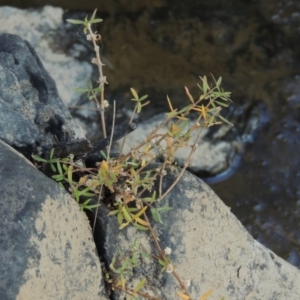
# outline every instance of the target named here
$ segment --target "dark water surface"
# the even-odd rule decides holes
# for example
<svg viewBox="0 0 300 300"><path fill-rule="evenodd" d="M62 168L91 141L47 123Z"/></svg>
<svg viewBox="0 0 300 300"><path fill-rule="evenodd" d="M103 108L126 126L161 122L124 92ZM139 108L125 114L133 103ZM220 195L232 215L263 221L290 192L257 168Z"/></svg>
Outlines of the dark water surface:
<svg viewBox="0 0 300 300"><path fill-rule="evenodd" d="M300 2L271 0L259 1L124 1L101 1L101 8L98 1L69 2L65 1L48 1L47 4L59 5L65 8L85 10L95 8L98 4L99 14L106 20L98 27L103 39L103 52L107 66L105 70L108 77L109 91L114 99L129 98L128 88L132 86L149 95L158 112L166 107L165 96L167 93L175 103L185 105L185 98L182 87L186 85L195 93L199 75L212 74L223 77L223 87L232 92L232 98L237 109L246 103L262 104L267 112L269 122L258 131L244 150L240 166L233 176L211 186L214 190L246 227L255 238L291 263L300 268L300 93ZM45 1L26 1L8 1L11 6L27 7L45 4ZM117 106L124 106L126 102L118 101Z"/></svg>

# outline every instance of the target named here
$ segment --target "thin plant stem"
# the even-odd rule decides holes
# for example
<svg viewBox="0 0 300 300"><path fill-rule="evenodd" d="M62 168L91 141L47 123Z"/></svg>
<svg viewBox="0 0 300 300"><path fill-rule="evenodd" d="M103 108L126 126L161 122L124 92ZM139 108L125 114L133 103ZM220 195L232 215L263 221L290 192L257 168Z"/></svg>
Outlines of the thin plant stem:
<svg viewBox="0 0 300 300"><path fill-rule="evenodd" d="M116 102L114 99L113 104L113 114L112 127L110 139L109 146L107 148L107 157L109 158L112 145L113 137L115 126L116 109Z"/></svg>
<svg viewBox="0 0 300 300"><path fill-rule="evenodd" d="M101 203L102 194L102 190L104 185L102 184L101 183L100 190L98 197L97 202L98 207L97 205L96 210L94 217L93 228L92 232L93 231L94 234L96 224L97 218L99 207L100 201Z"/></svg>
<svg viewBox="0 0 300 300"><path fill-rule="evenodd" d="M164 252L161 248L155 233L154 234L154 230L150 224L149 220L145 212L144 215L143 213L145 219L149 224L149 226L150 234L154 242L156 247L159 254L159 258L163 260L166 260L166 256ZM189 300L192 300L192 298L188 291L187 290L186 286L185 286L177 273L174 268L174 270L172 272L173 275L180 285L181 289L184 290L187 295L188 297L189 295Z"/></svg>
<svg viewBox="0 0 300 300"><path fill-rule="evenodd" d="M95 55L96 53L96 62L95 62L98 67L99 77L99 85L101 93L100 100L100 110L99 110L101 118L102 127L104 138L106 138L107 137L105 120L105 116L104 111L105 113L104 100L104 88L106 81L106 77L103 76L102 66L104 66L104 65L101 60L100 53L100 49L98 45L97 46L96 36L100 36L93 33L90 22L88 25L88 29L89 33L92 38L92 42L94 47Z"/></svg>
<svg viewBox="0 0 300 300"><path fill-rule="evenodd" d="M166 176L162 173L165 171L166 163L166 159L163 163L162 167L161 168L159 179L159 199L162 195L162 185L163 177Z"/></svg>
<svg viewBox="0 0 300 300"><path fill-rule="evenodd" d="M179 181L183 175L183 174L187 168L189 164L191 158L197 147L197 144L201 136L202 130L203 129L202 127L200 131L199 129L199 132L197 136L193 146L192 145L192 149L189 154L189 155L184 164L184 165L176 179L171 185L156 201L161 201L165 196L171 192L171 191Z"/></svg>
<svg viewBox="0 0 300 300"><path fill-rule="evenodd" d="M128 136L125 136L122 140L122 142L120 150L119 157L122 155L123 149L125 144L126 138ZM129 121L129 124L131 124L133 120L135 114L137 110L137 105L136 105L133 112L132 111L131 117Z"/></svg>

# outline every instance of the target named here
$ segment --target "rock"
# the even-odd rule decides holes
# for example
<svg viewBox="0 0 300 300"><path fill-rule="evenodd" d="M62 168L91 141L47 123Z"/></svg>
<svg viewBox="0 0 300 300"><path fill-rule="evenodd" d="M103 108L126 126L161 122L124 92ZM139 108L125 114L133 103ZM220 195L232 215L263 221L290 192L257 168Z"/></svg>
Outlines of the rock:
<svg viewBox="0 0 300 300"><path fill-rule="evenodd" d="M79 87L84 87L88 86L88 81L92 75L92 67L90 63L86 61L81 61L78 59L82 54L86 52L86 47L74 40L67 30L68 25L64 24L63 19L63 9L58 7L46 6L40 9L20 9L4 6L0 8L0 19L1 25L0 32L14 34L19 36L28 41L35 50L47 70L56 83L59 95L63 101L65 105L73 107L80 106L79 102L81 97L87 98L82 94L76 93L75 89ZM81 114L75 121L83 127L77 126L76 130L78 133L83 131L90 134L96 130L95 125L97 123L97 130L99 130L98 122L89 123L82 121L87 119L87 112L89 116L88 119L91 119L91 108L94 108L93 103L88 101L89 106L86 111L83 106L80 110ZM72 31L75 35L78 33L76 28L72 24ZM98 112L94 109L94 113L98 118Z"/></svg>
<svg viewBox="0 0 300 300"><path fill-rule="evenodd" d="M227 118L236 126L232 127L225 124L218 126L214 126L208 129L202 129L201 138L198 143L198 146L191 160L190 171L207 181L212 182L216 182L224 179L232 174L237 168L239 164L241 156L247 143L253 142L256 132L268 121L265 108L262 104L247 104L231 110ZM140 123L135 131L127 136L123 149L123 153L127 153L135 146L142 142L150 135L154 128L160 124L165 118L165 114L160 114ZM175 155L175 159L178 165L183 166L189 154L189 148L180 148ZM194 131L189 145L193 145L198 133L197 131ZM119 152L123 141L119 141L115 146L114 151ZM165 125L158 133L165 133L167 128Z"/></svg>
<svg viewBox="0 0 300 300"><path fill-rule="evenodd" d="M224 204L204 182L187 171L179 183L163 201L162 205L170 205L173 209L162 216L163 224L156 223L155 227L162 249L168 247L172 249L171 257L172 263L176 266L176 270L182 281L188 280L191 284L188 290L194 299L198 299L208 291L212 289L212 293L209 299L262 299L266 300L277 299L300 299L300 271L279 257L271 251L253 239L242 225ZM98 242L106 254L107 263L109 263L118 250L129 251L129 246L138 238L144 248L153 253L157 253L147 232L137 230L135 227L127 227L120 231L116 219L107 215L108 209L101 205L97 221L98 233L105 232L105 239ZM176 299L176 292L180 290L172 274L160 272L161 266L148 259L140 257L138 266L128 277L126 281L132 289L139 280L146 278L147 283L143 292L164 299ZM163 185L163 191L177 178L178 174L168 173ZM114 292L114 299L123 299L124 295Z"/></svg>
<svg viewBox="0 0 300 300"><path fill-rule="evenodd" d="M62 102L57 92L55 83L43 66L36 53L29 43L17 36L9 34L0 34L0 138L26 156L30 157L32 153L41 153L49 150L58 143L67 143L75 141L79 138L84 139L83 135L73 121L69 112Z"/></svg>
<svg viewBox="0 0 300 300"><path fill-rule="evenodd" d="M1 194L0 203L1 207L0 222L0 296L1 300L56 299L93 299L102 300L106 299L104 285L102 281L100 261L96 251L90 226L86 216L80 209L78 205L70 195L62 189L54 182L35 169L33 165L9 146L0 141L0 182Z"/></svg>
<svg viewBox="0 0 300 300"><path fill-rule="evenodd" d="M59 94L63 101L67 105L73 105L79 100L79 94L74 92L76 88L85 84L91 76L92 70L91 64L87 62L80 62L77 58L80 54L79 44L73 45L73 57L64 53L62 47L58 43L57 37L62 29L63 25L63 9L58 7L46 6L40 9L21 9L5 6L0 7L0 15L1 25L0 32L19 35L30 43L37 53L45 67L51 76L55 80ZM68 39L67 33L63 36L64 40Z"/></svg>
<svg viewBox="0 0 300 300"><path fill-rule="evenodd" d="M198 145L196 152L192 158L191 163L191 170L195 172L200 171L206 172L215 175L227 169L227 163L235 154L234 148L228 143L221 141L213 141L203 140L204 136L208 133L208 129L202 129L202 138ZM127 153L135 146L136 146L143 141L150 135L154 128L158 126L165 118L165 114L159 114L144 122L140 123L134 133L128 135L124 144L123 153ZM179 165L183 165L184 161L187 157L189 151L185 148L180 148L175 155L175 159ZM192 138L190 145L192 145L197 136L198 132L193 131ZM115 151L119 151L123 141L119 141L116 146ZM167 127L163 127L158 133L166 132Z"/></svg>

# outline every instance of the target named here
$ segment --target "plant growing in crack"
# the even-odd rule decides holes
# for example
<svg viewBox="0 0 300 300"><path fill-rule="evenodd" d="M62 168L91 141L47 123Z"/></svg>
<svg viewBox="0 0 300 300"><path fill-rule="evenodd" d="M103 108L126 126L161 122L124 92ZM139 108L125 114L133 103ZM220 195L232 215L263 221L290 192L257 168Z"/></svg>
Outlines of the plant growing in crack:
<svg viewBox="0 0 300 300"><path fill-rule="evenodd" d="M173 107L171 100L167 96L167 101L170 109L165 118L140 144L134 147L127 153L123 153L123 147L126 137L123 140L119 156L112 156L110 152L115 127L114 120L111 135L107 137L105 117L105 110L108 105L104 92L107 81L103 73L103 64L101 60L100 49L97 43L101 40L101 36L91 28L93 24L103 21L96 17L96 9L89 20L88 16L83 20L67 20L68 22L82 26L87 39L93 44L95 55L91 62L97 66L99 76L97 86L93 87L92 81L87 88L78 88L77 92L85 92L90 100L94 100L101 117L101 123L104 137L109 139L108 146L100 152L103 158L94 168L87 168L71 154L66 158L55 158L53 149L48 159L36 156L32 156L36 161L49 164L53 173L52 178L69 191L74 198L80 205L81 209L96 210L96 216L99 205L103 202L110 206L110 216L115 216L119 225L120 230L128 226L134 226L140 230L149 232L149 237L156 247L156 253L147 253L141 245L135 242L127 253L121 251L111 262L105 276L112 290L122 291L131 299L136 299L140 297L148 299L158 299L143 291L146 281L143 277L133 289L128 287L127 282L129 271L138 265L138 255L150 258L160 265L162 272L171 273L178 283L179 287L177 294L179 298L186 300L193 300L189 292L189 282L182 280L176 270L176 266L171 261L169 248L162 250L158 237L153 227L155 222L163 223L163 214L172 208L163 204L163 200L179 181L190 164L191 157L195 152L203 129L223 123L232 126L221 114L222 109L228 107L231 101L229 92L224 91L221 87L222 78L215 79L212 75L212 84L209 83L206 76L201 77L198 85L200 92L200 96L196 98L192 96L187 87L185 87L188 103L185 107L178 109ZM178 175L175 181L162 193L162 186L164 178L174 166L176 152L183 147L189 150L186 160L181 168L176 167ZM135 114L139 114L148 103L146 95L141 97L135 89L131 87L131 92L135 106L128 124L132 124ZM203 300L211 294L210 290L199 299ZM196 114L196 118L192 121L189 116L192 112ZM91 202L91 197L97 197L97 203ZM196 139L191 143L191 136L196 133ZM114 101L114 117L116 112L116 106ZM162 162L157 165L158 157ZM158 189L154 188L158 181ZM95 216L94 227L97 218Z"/></svg>

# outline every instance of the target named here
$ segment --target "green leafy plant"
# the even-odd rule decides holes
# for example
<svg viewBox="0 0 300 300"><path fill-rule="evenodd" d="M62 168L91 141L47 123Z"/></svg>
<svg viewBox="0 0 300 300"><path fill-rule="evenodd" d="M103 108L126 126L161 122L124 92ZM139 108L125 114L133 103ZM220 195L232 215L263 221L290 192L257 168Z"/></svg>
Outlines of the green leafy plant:
<svg viewBox="0 0 300 300"><path fill-rule="evenodd" d="M120 252L118 260L115 256L109 266L106 278L113 290L121 290L133 299L143 298L152 299L149 295L141 292L146 282L143 277L133 290L126 285L128 273L139 264L138 256L150 257L161 266L161 271L172 273L179 285L178 297L185 300L192 300L187 286L180 278L168 254L162 250L157 236L153 228L153 222L163 223L163 215L173 208L163 205L163 200L179 181L188 167L192 156L195 152L203 129L224 123L229 126L233 125L221 115L222 109L227 108L231 102L230 93L225 91L221 88L222 78L215 79L212 74L212 83L209 83L206 76L200 77L199 90L201 96L193 97L186 86L185 91L187 98L187 105L181 109L173 108L171 100L167 97L170 110L163 121L156 127L146 139L127 153L123 153L123 147L126 137L123 140L119 157L110 157L111 144L101 153L104 158L95 168L87 168L74 161L72 154L67 158L55 158L53 149L48 159L33 155L33 159L40 163L49 164L53 173L52 178L68 190L83 210L98 209L101 200L105 200L105 195L109 194L113 201L109 215L116 217L120 230L131 225L143 231L147 231L157 250L156 254L147 254L138 244L134 244L128 253ZM66 20L71 23L82 26L84 32L93 45L95 54L91 62L97 66L99 74L98 84L95 88L90 80L88 88L78 88L76 92L85 92L89 100L94 100L101 117L101 121L104 137L107 138L105 119L105 110L109 103L104 97L106 78L103 74L100 49L97 43L101 40L101 36L91 28L93 24L102 22L102 19L96 18L96 9L91 18L87 17L83 20ZM183 147L189 150L187 158L182 167L176 167L178 174L176 179L165 192L162 192L163 177L174 167L176 152ZM132 100L135 104L129 124L133 121L135 114L139 114L150 102L146 100L148 96L139 96L135 89L131 88ZM92 196L98 198L98 204L90 204ZM199 299L205 300L211 293L210 291ZM192 112L197 115L192 121L190 116ZM191 141L192 134L196 134L195 141ZM156 164L158 158L162 159L162 164ZM157 181L158 188L154 189ZM151 215L151 220L147 217Z"/></svg>
<svg viewBox="0 0 300 300"><path fill-rule="evenodd" d="M90 192L91 188L89 187L82 187L82 179L78 182L74 181L73 176L74 172L84 171L85 169L78 165L74 164L73 160L69 157L60 159L61 158L54 158L54 149L51 149L49 159L42 158L36 155L32 155L32 157L35 161L50 165L51 169L53 172L52 178L63 188L67 186L69 191L73 197L79 204L81 210L91 210L99 206L101 204L89 204L91 200L85 198L94 196L94 192L92 193Z"/></svg>

